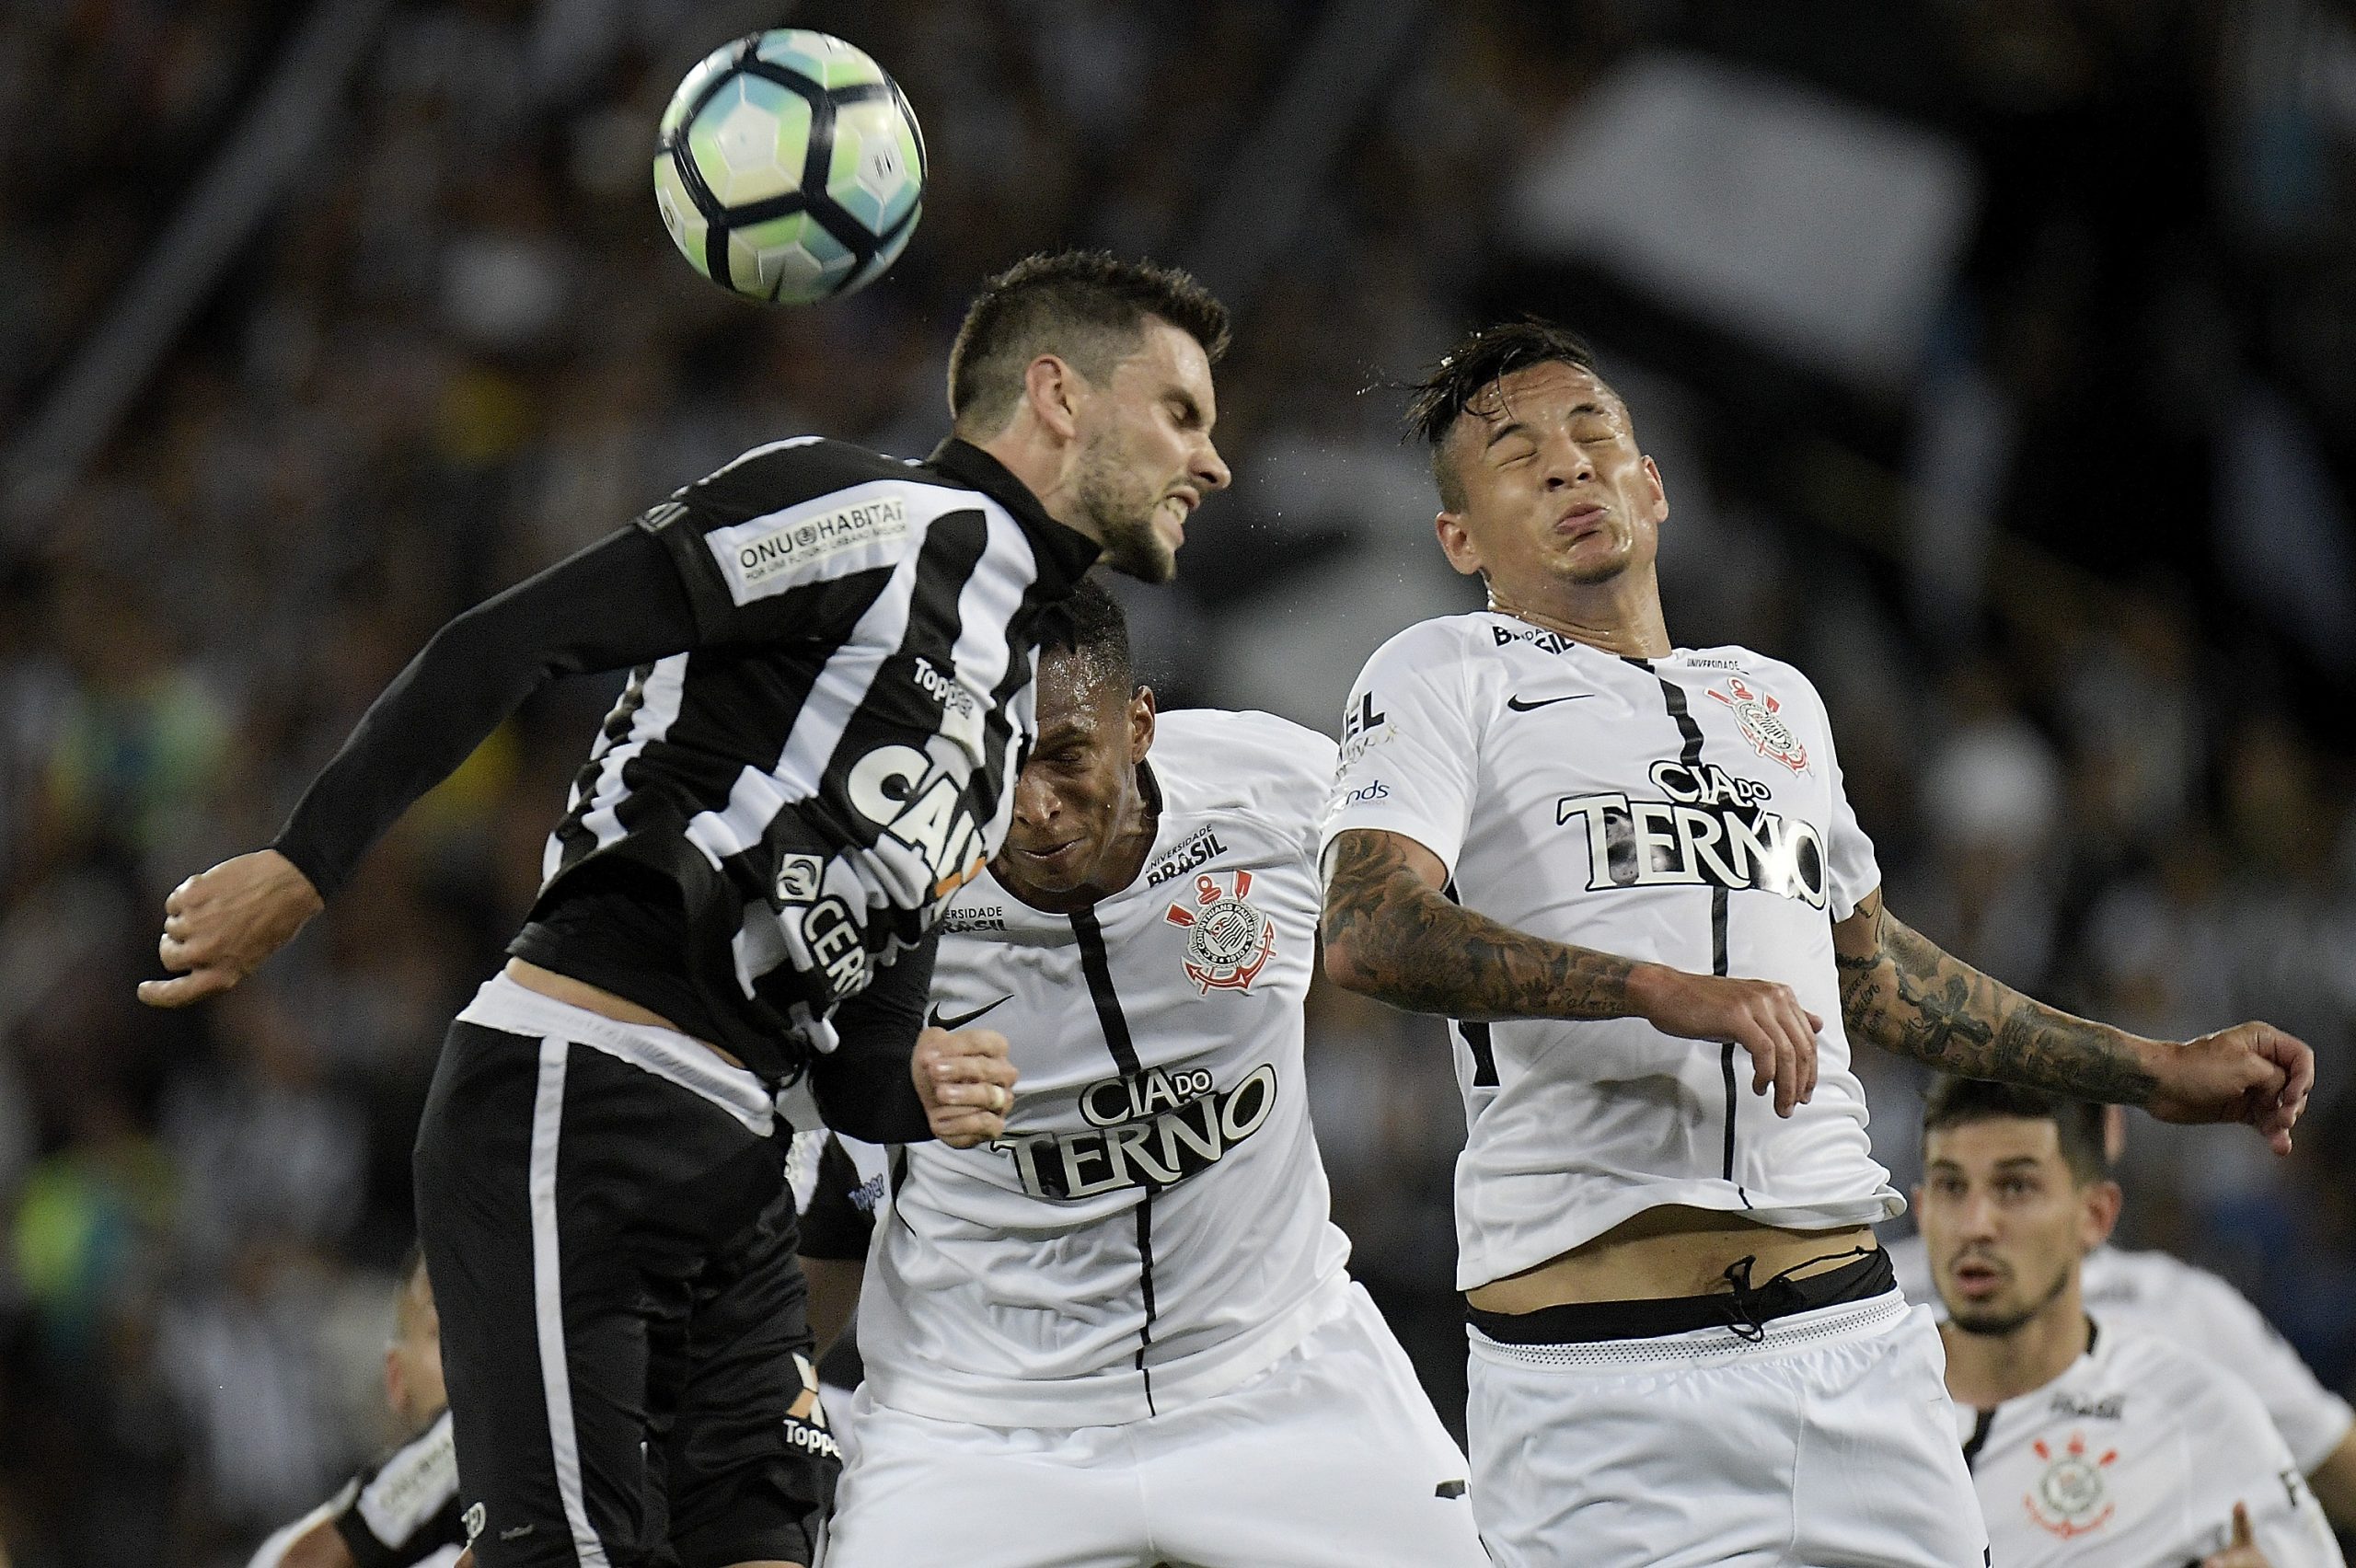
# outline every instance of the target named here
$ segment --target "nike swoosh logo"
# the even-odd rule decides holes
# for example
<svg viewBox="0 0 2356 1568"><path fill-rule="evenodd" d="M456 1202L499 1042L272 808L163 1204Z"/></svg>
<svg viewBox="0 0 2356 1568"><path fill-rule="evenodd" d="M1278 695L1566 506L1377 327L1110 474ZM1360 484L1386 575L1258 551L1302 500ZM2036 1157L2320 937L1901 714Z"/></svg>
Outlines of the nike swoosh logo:
<svg viewBox="0 0 2356 1568"><path fill-rule="evenodd" d="M955 1016L945 1015L936 1008L930 1021L930 1026L954 1032L971 1023L1012 998L1010 994L975 1010Z"/></svg>
<svg viewBox="0 0 2356 1568"><path fill-rule="evenodd" d="M1555 703L1571 700L1576 700L1594 695L1590 693L1578 693L1543 698L1531 701L1525 701L1518 697L1508 697L1507 708L1518 712L1527 712Z"/></svg>

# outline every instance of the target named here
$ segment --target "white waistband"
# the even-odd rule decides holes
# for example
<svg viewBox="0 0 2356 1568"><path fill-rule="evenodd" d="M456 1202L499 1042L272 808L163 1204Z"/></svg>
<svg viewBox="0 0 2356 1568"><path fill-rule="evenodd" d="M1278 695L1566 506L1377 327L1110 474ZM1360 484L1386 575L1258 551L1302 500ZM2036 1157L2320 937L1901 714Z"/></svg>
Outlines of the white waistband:
<svg viewBox="0 0 2356 1568"><path fill-rule="evenodd" d="M768 1137L775 1127L773 1097L749 1070L731 1066L702 1043L672 1030L615 1020L525 987L502 972L485 982L457 1018L462 1021L520 1035L560 1038L599 1050L664 1078L727 1111L756 1135Z"/></svg>
<svg viewBox="0 0 2356 1568"><path fill-rule="evenodd" d="M1500 1342L1468 1325L1471 1352L1485 1359L1558 1368L1676 1368L1741 1357L1773 1355L1836 1339L1877 1333L1902 1321L1911 1309L1901 1293L1894 1290L1865 1301L1838 1304L1771 1320L1755 1338L1728 1328L1713 1327L1651 1338L1529 1344Z"/></svg>

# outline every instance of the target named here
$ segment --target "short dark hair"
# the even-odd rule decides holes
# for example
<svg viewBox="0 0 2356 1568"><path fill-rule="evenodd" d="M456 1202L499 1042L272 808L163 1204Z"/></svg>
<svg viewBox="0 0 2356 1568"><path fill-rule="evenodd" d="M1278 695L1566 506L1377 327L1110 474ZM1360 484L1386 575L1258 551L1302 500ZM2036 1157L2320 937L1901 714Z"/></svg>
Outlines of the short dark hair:
<svg viewBox="0 0 2356 1568"><path fill-rule="evenodd" d="M1119 603L1093 575L1085 577L1071 596L1044 611L1040 620L1040 653L1067 652L1089 665L1092 674L1114 680L1124 694L1135 688L1131 648L1126 615Z"/></svg>
<svg viewBox="0 0 2356 1568"><path fill-rule="evenodd" d="M1561 363L1600 376L1594 352L1583 339L1556 324L1531 317L1475 330L1449 350L1422 381L1413 384L1404 422L1408 438L1424 440L1430 447L1433 476L1444 508L1461 510L1465 500L1461 483L1443 455L1444 445L1457 421L1473 400L1510 373L1549 363Z"/></svg>
<svg viewBox="0 0 2356 1568"><path fill-rule="evenodd" d="M1923 1120L1925 1137L1932 1132L1996 1119L2046 1120L2056 1124L2062 1156L2080 1185L2106 1175L2104 1124L2105 1109L2101 1104L2073 1099L2037 1089L1992 1081L1943 1076L1934 1082L1925 1099Z"/></svg>
<svg viewBox="0 0 2356 1568"><path fill-rule="evenodd" d="M1119 258L1103 250L1033 254L986 281L968 309L951 350L948 402L959 431L994 433L1004 427L1021 396L1026 369L1041 353L1057 353L1094 381L1134 345L1148 318L1159 318L1194 337L1215 365L1230 342L1229 311L1200 282L1181 269Z"/></svg>

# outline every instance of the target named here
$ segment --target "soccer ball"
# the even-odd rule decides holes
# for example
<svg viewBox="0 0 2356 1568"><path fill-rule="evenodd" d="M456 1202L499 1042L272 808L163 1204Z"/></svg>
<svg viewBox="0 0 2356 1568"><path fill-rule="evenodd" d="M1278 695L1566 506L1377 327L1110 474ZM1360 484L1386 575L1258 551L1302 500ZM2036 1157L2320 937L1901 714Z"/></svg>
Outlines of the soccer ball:
<svg viewBox="0 0 2356 1568"><path fill-rule="evenodd" d="M698 271L742 296L772 302L808 303L849 293L879 277L901 253L918 221L926 163L920 129L900 88L867 53L837 38L809 29L785 29L744 37L709 54L683 79L660 122L653 174L658 208L674 243Z"/></svg>

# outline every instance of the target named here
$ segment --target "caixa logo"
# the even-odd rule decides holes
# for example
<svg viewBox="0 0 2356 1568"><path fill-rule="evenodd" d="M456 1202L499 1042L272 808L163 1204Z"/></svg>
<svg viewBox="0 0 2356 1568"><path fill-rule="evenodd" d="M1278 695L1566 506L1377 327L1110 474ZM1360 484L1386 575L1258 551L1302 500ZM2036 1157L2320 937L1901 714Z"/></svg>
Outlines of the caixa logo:
<svg viewBox="0 0 2356 1568"><path fill-rule="evenodd" d="M978 872L988 858L982 833L965 801L960 781L938 767L925 753L907 745L889 744L869 751L851 767L846 779L846 791L852 809L883 830L883 836L916 852L931 875L930 899L943 899Z"/></svg>

